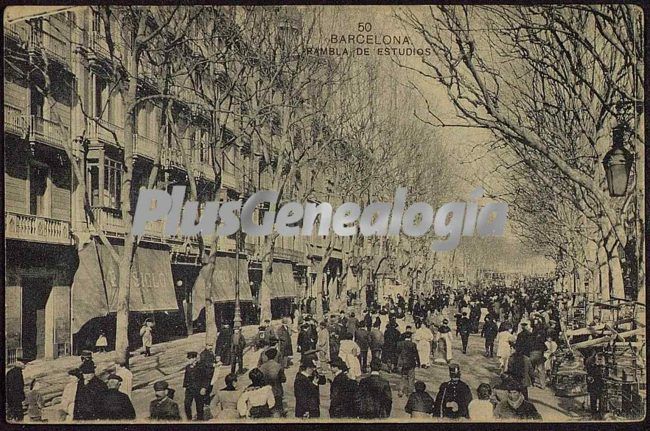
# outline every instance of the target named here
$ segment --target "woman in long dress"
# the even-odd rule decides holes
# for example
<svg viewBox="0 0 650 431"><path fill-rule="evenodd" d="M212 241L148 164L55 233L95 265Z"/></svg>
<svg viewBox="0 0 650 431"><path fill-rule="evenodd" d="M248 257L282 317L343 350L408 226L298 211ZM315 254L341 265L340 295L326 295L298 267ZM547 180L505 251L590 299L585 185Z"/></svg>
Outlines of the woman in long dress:
<svg viewBox="0 0 650 431"><path fill-rule="evenodd" d="M508 364L508 360L511 354L512 350L511 344L516 340L516 336L511 333L511 325L508 321L504 321L499 328L499 332L496 337L497 351L497 356L500 360L501 371L503 372L507 370Z"/></svg>
<svg viewBox="0 0 650 431"><path fill-rule="evenodd" d="M345 362L349 369L348 376L352 379L356 379L361 376L361 366L358 357L360 353L360 348L357 343L352 340L351 334L343 333L341 343L340 341L339 356Z"/></svg>
<svg viewBox="0 0 650 431"><path fill-rule="evenodd" d="M429 328L425 325L417 321L416 326L416 330L413 336L413 340L417 347L420 363L423 368L426 368L430 366L431 347L431 343L434 338L433 334Z"/></svg>

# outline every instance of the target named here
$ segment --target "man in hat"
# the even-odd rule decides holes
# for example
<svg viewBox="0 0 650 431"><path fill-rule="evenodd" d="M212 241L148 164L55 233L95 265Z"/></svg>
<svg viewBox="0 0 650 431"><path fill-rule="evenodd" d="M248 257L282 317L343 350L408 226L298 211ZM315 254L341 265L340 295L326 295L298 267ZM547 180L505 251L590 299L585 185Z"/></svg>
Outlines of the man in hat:
<svg viewBox="0 0 650 431"><path fill-rule="evenodd" d="M398 352L397 367L401 376L400 387L398 395L400 398L405 394L409 394L413 391L413 387L415 379L415 369L420 367L421 363L416 344L412 340L412 333L407 329L403 335L404 339L398 343Z"/></svg>
<svg viewBox="0 0 650 431"><path fill-rule="evenodd" d="M451 364L449 367L450 380L441 384L435 400L434 411L434 416L444 418L456 419L461 418L469 418L468 406L472 399L472 394L468 385L464 382L460 380L461 374L459 364Z"/></svg>
<svg viewBox="0 0 650 431"><path fill-rule="evenodd" d="M295 418L316 418L320 417L320 399L319 386L326 383L325 378L316 374L316 366L312 358L303 357L297 374L294 383L294 392L296 400L295 413Z"/></svg>
<svg viewBox="0 0 650 431"><path fill-rule="evenodd" d="M114 374L118 376L122 379L119 387L119 391L127 395L131 399L132 388L133 384L133 375L131 371L125 366L125 362L122 360L117 360L114 365L115 369Z"/></svg>
<svg viewBox="0 0 650 431"><path fill-rule="evenodd" d="M107 385L95 375L95 366L93 360L87 360L81 364L79 369L82 375L82 379L78 383L75 398L73 420L92 420L101 419L101 404L108 389Z"/></svg>
<svg viewBox="0 0 650 431"><path fill-rule="evenodd" d="M283 367L278 363L276 359L278 351L276 347L272 347L264 351L267 359L258 369L264 374L265 383L271 386L275 400L275 404L273 408L274 416L279 417L284 416L283 397L283 383L286 382L286 378Z"/></svg>
<svg viewBox="0 0 650 431"><path fill-rule="evenodd" d="M170 390L167 381L158 381L154 383L153 388L155 392L155 399L150 402L150 419L155 420L163 420L167 421L176 420L181 420L178 404L170 398L169 393Z"/></svg>
<svg viewBox="0 0 650 431"><path fill-rule="evenodd" d="M390 417L392 406L392 393L389 382L380 375L381 365L381 361L377 358L373 358L370 365L371 369L370 375L362 379L359 383L357 394L357 412L360 418L371 419Z"/></svg>
<svg viewBox="0 0 650 431"><path fill-rule="evenodd" d="M485 352L484 356L489 357L494 357L494 344L496 337L498 333L498 328L497 324L493 321L492 317L489 313L485 318L485 322L481 331L481 336L485 338Z"/></svg>
<svg viewBox="0 0 650 431"><path fill-rule="evenodd" d="M82 350L80 357L81 361L81 363L83 363L90 360L91 362L92 360L92 351L88 350Z"/></svg>
<svg viewBox="0 0 650 431"><path fill-rule="evenodd" d="M23 408L23 402L25 399L23 370L26 366L26 362L20 357L16 359L13 367L6 373L5 381L7 410L6 411L6 416L8 421L22 421L24 417Z"/></svg>
<svg viewBox="0 0 650 431"><path fill-rule="evenodd" d="M322 366L327 364L330 359L330 332L327 327L327 324L323 321L319 323L320 329L318 333L316 348L318 351L318 358Z"/></svg>
<svg viewBox="0 0 650 431"><path fill-rule="evenodd" d="M507 389L508 393L506 398L498 403L494 410L494 416L496 419L507 420L542 420L541 416L533 404L526 400L522 392L522 386L517 382L513 380L510 380L507 385Z"/></svg>
<svg viewBox="0 0 650 431"><path fill-rule="evenodd" d="M348 377L347 372L349 368L345 362L340 357L336 356L330 362L330 366L334 377L331 383L330 394L330 405L329 414L331 418L356 418L356 406L355 402L358 385L356 381Z"/></svg>
<svg viewBox="0 0 650 431"><path fill-rule="evenodd" d="M367 359L368 357L368 352L370 345L370 334L368 330L364 325L357 326L356 332L354 336L354 340L359 347L360 351L359 359L361 367L361 372L366 372L368 363Z"/></svg>
<svg viewBox="0 0 650 431"><path fill-rule="evenodd" d="M101 419L112 420L132 420L136 418L135 410L129 397L119 390L123 378L114 373L107 378L107 390L100 405L101 410L100 417Z"/></svg>
<svg viewBox="0 0 650 431"><path fill-rule="evenodd" d="M301 330L298 335L297 344L297 349L301 354L301 361L306 351L312 350L316 348L316 340L313 336L310 330L310 324L306 322L302 325Z"/></svg>
<svg viewBox="0 0 650 431"><path fill-rule="evenodd" d="M285 368L289 365L290 359L293 355L293 349L291 336L290 319L285 316L282 320L282 325L278 329L276 334L278 341L278 361L283 368Z"/></svg>
<svg viewBox="0 0 650 431"><path fill-rule="evenodd" d="M215 345L215 356L220 360L223 365L231 365L232 338L232 330L229 324L224 323L221 329L218 334Z"/></svg>
<svg viewBox="0 0 650 431"><path fill-rule="evenodd" d="M521 321L520 326L521 329L516 338L515 344L515 348L519 350L524 356L530 357L532 349L533 337L529 326L527 321Z"/></svg>
<svg viewBox="0 0 650 431"><path fill-rule="evenodd" d="M243 364L243 352L246 345L246 341L240 328L236 328L233 333L232 344L232 354L231 373L243 374L246 370ZM237 365L239 365L239 369L237 372Z"/></svg>
<svg viewBox="0 0 650 431"><path fill-rule="evenodd" d="M463 311L461 316L458 322L458 332L460 336L462 343L462 350L465 355L467 351L468 342L472 327L471 326L471 322L467 315L467 311Z"/></svg>
<svg viewBox="0 0 650 431"><path fill-rule="evenodd" d="M197 420L203 420L204 416L204 412L205 398L207 394L207 388L211 380L207 378L205 369L198 364L198 352L190 351L187 355L188 362L185 368L185 373L183 383L185 390L185 394L184 407L187 420L193 420L192 409L192 403L196 404L196 416Z"/></svg>

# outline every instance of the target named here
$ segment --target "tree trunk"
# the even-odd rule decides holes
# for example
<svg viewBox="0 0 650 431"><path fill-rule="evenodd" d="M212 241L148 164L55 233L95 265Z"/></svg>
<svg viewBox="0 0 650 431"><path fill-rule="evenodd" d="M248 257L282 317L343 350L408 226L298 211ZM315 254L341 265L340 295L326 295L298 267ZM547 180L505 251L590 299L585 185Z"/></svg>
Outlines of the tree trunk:
<svg viewBox="0 0 650 431"><path fill-rule="evenodd" d="M212 300L211 295L206 294L205 305L205 344L211 344L216 343L217 331L215 313L215 306ZM212 284L206 282L206 291L210 289L207 288Z"/></svg>
<svg viewBox="0 0 650 431"><path fill-rule="evenodd" d="M625 288L620 258L617 247L614 247L612 251L608 253L608 264L609 272L611 283L611 287L610 291L612 296L619 298L625 298Z"/></svg>
<svg viewBox="0 0 650 431"><path fill-rule="evenodd" d="M124 168L122 172L121 191L121 207L122 221L128 233L124 243L124 247L119 264L118 298L116 322L116 354L118 359L128 364L129 352L128 328L130 308L130 278L134 252L136 246L132 232L132 216L130 210L130 205L133 169L134 125L134 117L129 110L125 110L124 115L123 143L124 153ZM129 103L135 101L137 97L137 80L134 78L129 80L126 99ZM137 50L134 50L130 57L129 76L138 77L137 59L138 61Z"/></svg>
<svg viewBox="0 0 650 431"><path fill-rule="evenodd" d="M272 316L271 307L271 288L269 282L271 276L272 264L272 253L264 253L261 261L262 273L262 277L259 295L260 319L260 323L267 319L271 320Z"/></svg>

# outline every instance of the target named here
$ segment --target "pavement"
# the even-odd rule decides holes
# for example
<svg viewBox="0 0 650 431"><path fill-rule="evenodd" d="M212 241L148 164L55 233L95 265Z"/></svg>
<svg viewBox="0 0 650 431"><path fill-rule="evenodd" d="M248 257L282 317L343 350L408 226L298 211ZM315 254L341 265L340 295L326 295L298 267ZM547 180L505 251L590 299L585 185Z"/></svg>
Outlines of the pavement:
<svg viewBox="0 0 650 431"><path fill-rule="evenodd" d="M132 398L138 421L146 421L149 415L149 403L154 397L152 386L155 381L166 380L176 391L174 399L178 402L182 417L185 417L183 408L184 394L182 383L187 350L201 351L205 346L205 337L202 332L185 338L155 345L152 349L152 356L146 357L136 354L129 363L134 376L134 387ZM79 365L79 357L68 357L47 361L41 361L30 364L24 372L26 382L35 377L41 382L46 405L42 416L50 422L58 422L57 404L67 377L67 370ZM493 386L498 383L498 358L484 358L484 340L477 335L471 335L467 354L462 353L459 338L454 339L453 361L461 366L461 379L467 383L476 398L476 389L480 383L489 383ZM589 419L588 413L583 409L581 399L556 398L551 390L532 387L529 391L529 397L540 413L544 421L573 421ZM434 397L441 383L449 379L447 364L433 364L428 369L416 369L416 379L425 382L428 392ZM293 385L298 369L298 355L285 371L287 381L284 386L287 421L302 420L294 418L295 400ZM410 417L403 411L408 397L398 397L399 375L381 372L389 380L393 393L393 404L391 420L403 420ZM99 374L112 365L114 354L110 352L93 355ZM321 399L321 418L329 419L329 384L320 387ZM259 354L250 346L244 354L244 366L249 370L255 367ZM223 378L231 371L229 366L217 367L218 378L213 393L223 386ZM255 325L243 328L245 338L250 341L258 329ZM247 373L238 380L238 388L244 388L250 384ZM294 351L298 333L293 333ZM407 322L399 321L401 331ZM213 414L216 407L212 406Z"/></svg>

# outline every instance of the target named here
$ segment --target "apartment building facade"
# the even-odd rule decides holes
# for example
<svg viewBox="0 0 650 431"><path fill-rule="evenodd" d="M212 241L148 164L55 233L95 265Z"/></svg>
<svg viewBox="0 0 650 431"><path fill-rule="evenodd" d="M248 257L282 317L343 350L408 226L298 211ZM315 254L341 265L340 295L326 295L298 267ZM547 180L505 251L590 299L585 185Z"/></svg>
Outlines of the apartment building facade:
<svg viewBox="0 0 650 431"><path fill-rule="evenodd" d="M106 240L119 252L128 233L121 216L121 185L124 166L124 149L114 137L123 133L124 102L112 92L102 67L108 52L97 13L88 7L5 25L5 53L4 104L5 134L6 352L10 363L18 355L29 359L54 358L92 347L100 331L104 330L113 344L117 286L117 263L111 259ZM131 273L131 347L139 346L137 331L144 318L156 320L155 338L182 336L201 326L206 294L195 289L203 261L196 238L164 235L162 223L149 223L138 245ZM237 142L218 155L222 169L221 187L216 192L212 158L206 143L211 134L203 118L196 115L182 138L192 162L192 173L204 200L246 198L256 190L270 188L269 174L260 168L261 155L245 141ZM238 253L235 238L219 238L213 293L218 323L233 320L235 284L239 283L244 323L257 321L256 303L261 281L260 238L247 238ZM289 314L291 301L315 295L313 266L321 259L325 246L324 238L277 238L271 284L273 317ZM156 163L157 148L166 140L160 125L161 109L153 103L145 103L138 109L134 138L133 191L146 184ZM187 167L177 149L163 147L157 185L169 188L189 182ZM337 243L329 262L323 289L336 289L342 274L343 246ZM144 64L138 79L144 89L153 84L155 71ZM132 192L132 210L138 196ZM212 246L206 240L206 253Z"/></svg>

